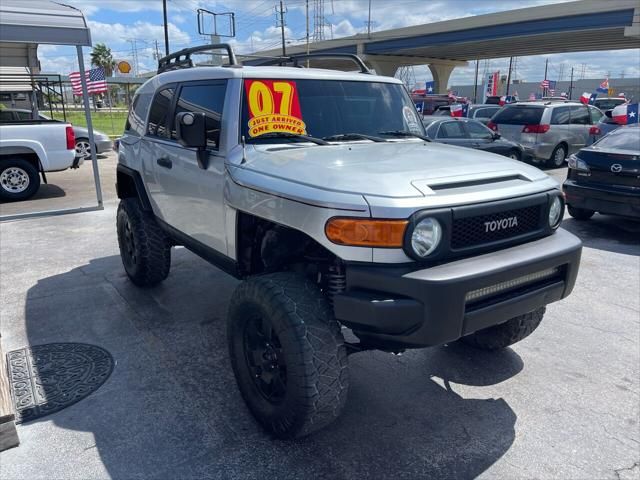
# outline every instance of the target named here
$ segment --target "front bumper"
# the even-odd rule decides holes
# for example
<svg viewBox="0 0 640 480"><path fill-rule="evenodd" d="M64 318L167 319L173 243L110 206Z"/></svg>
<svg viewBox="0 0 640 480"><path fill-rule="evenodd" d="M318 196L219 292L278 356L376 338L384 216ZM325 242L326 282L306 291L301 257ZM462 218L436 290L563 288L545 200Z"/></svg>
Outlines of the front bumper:
<svg viewBox="0 0 640 480"><path fill-rule="evenodd" d="M577 275L582 246L580 239L560 228L554 235L514 247L421 270L412 270L407 267L394 267L349 265L346 270L347 290L334 298L334 312L337 319L355 332L361 340L378 348L414 348L444 344L479 330L498 324L568 296L574 286ZM532 281L484 298L480 301L469 301L470 293L557 268L557 273L540 281Z"/></svg>
<svg viewBox="0 0 640 480"><path fill-rule="evenodd" d="M640 193L625 193L618 191L601 188L594 188L578 184L571 180L566 180L563 185L563 190L566 196L566 203L572 207L596 211L601 213L636 218L640 218Z"/></svg>

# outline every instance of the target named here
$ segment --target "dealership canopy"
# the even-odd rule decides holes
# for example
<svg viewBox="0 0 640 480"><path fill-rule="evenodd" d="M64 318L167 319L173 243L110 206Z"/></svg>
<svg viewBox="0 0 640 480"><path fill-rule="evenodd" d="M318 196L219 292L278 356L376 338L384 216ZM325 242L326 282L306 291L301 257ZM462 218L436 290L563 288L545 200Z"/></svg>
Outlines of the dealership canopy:
<svg viewBox="0 0 640 480"><path fill-rule="evenodd" d="M82 77L85 118L89 133L89 137L97 201L97 207L38 212L0 217L1 220L20 218L31 216L48 215L74 212L92 209L102 209L103 205L92 123L86 81L84 77L84 59L82 46L91 46L91 36L83 13L75 8L50 1L36 0L0 0L0 55L3 67L28 67L31 75L39 71L39 64L36 53L38 44L67 45L76 46L78 61ZM34 118L37 118L37 103L33 102Z"/></svg>

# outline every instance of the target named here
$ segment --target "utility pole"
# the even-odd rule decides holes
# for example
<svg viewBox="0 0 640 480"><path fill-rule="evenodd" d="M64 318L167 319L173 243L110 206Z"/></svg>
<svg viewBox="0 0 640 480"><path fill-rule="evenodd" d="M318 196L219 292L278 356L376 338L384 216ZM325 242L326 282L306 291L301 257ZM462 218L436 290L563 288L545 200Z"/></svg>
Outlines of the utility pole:
<svg viewBox="0 0 640 480"><path fill-rule="evenodd" d="M548 64L548 59L546 59L545 62L545 68L544 79L547 80ZM543 97L546 96L547 96L547 87L544 87L543 90Z"/></svg>
<svg viewBox="0 0 640 480"><path fill-rule="evenodd" d="M569 95L569 100L573 99L572 98L573 86L574 70L574 67L572 67L571 70L570 78Z"/></svg>
<svg viewBox="0 0 640 480"><path fill-rule="evenodd" d="M155 45L155 59L158 60L160 59L160 56L158 43L157 38L155 41L154 39Z"/></svg>
<svg viewBox="0 0 640 480"><path fill-rule="evenodd" d="M164 26L165 48L165 53L168 57L169 53L169 45L168 30L167 9L167 0L163 0L163 10Z"/></svg>
<svg viewBox="0 0 640 480"><path fill-rule="evenodd" d="M368 38L370 38L371 24L371 6L372 0L369 0L368 3L368 13L367 30L367 34Z"/></svg>
<svg viewBox="0 0 640 480"><path fill-rule="evenodd" d="M309 54L310 50L309 42L310 38L309 27L309 0L306 0L306 51L307 55ZM309 58L307 58L306 63L306 67L309 68Z"/></svg>
<svg viewBox="0 0 640 480"><path fill-rule="evenodd" d="M509 66L507 79L506 90L506 94L504 95L508 96L509 94L510 85L512 68L513 64L513 57L510 57L510 61Z"/></svg>
<svg viewBox="0 0 640 480"><path fill-rule="evenodd" d="M479 61L478 59L476 60L475 73L474 90L474 94L473 98L474 98L473 102L477 104L477 91L478 81L479 65Z"/></svg>
<svg viewBox="0 0 640 480"><path fill-rule="evenodd" d="M281 30L282 46L282 57L286 56L285 33L285 28L284 15L287 11L283 6L282 0L280 0L279 4L279 8L280 9L276 8L276 19L277 25L275 26L280 26ZM279 23L277 19L279 14Z"/></svg>

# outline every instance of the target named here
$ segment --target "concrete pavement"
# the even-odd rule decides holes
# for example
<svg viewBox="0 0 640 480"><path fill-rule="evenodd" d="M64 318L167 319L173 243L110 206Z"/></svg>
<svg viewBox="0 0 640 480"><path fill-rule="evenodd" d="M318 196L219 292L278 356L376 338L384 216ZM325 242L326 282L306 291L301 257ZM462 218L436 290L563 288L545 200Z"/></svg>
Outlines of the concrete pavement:
<svg viewBox="0 0 640 480"><path fill-rule="evenodd" d="M351 387L346 408L340 420L321 432L300 441L274 441L264 434L249 414L238 393L228 360L225 332L226 307L237 282L184 249L174 249L171 276L158 288L140 289L128 282L119 259L115 231L114 157L100 160L106 207L104 211L2 223L0 227L0 314L3 351L50 342L85 342L103 346L117 361L112 377L94 394L62 411L18 427L22 445L0 454L1 479L102 478L452 478L638 478L640 474L639 412L640 396L640 225L598 215L584 224L567 217L563 225L586 242L580 274L574 293L564 301L549 306L545 320L533 335L501 353L488 353L457 345L408 352L399 357L375 351L350 356ZM61 173L55 183L66 193L55 200L72 207L88 190L77 183L92 176L87 164L77 171ZM1 206L0 209L29 209L40 200Z"/></svg>

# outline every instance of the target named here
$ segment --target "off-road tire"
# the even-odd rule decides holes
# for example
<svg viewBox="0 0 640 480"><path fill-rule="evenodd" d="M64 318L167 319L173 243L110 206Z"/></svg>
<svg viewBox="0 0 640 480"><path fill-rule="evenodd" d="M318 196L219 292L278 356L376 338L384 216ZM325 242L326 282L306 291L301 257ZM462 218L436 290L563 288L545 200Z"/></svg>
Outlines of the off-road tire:
<svg viewBox="0 0 640 480"><path fill-rule="evenodd" d="M249 409L258 422L271 434L279 438L289 438L302 437L326 426L339 416L345 404L349 384L346 349L340 327L333 317L332 310L325 297L314 283L299 275L281 272L254 277L240 284L235 291L230 302L227 323L227 333L230 358L239 389ZM252 368L248 355L250 351L246 338L252 321L267 318L280 346L278 362L283 361L286 381L280 403L268 400L260 389L258 376Z"/></svg>
<svg viewBox="0 0 640 480"><path fill-rule="evenodd" d="M516 343L530 335L540 325L547 307L542 307L534 311L513 318L504 323L487 328L461 338L461 341L474 347L486 350L496 350L505 348Z"/></svg>
<svg viewBox="0 0 640 480"><path fill-rule="evenodd" d="M581 221L589 220L595 213L595 211L591 210L574 207L568 205L567 208L570 215L575 219Z"/></svg>
<svg viewBox="0 0 640 480"><path fill-rule="evenodd" d="M563 166L565 162L568 152L567 147L563 144L558 144L554 149L550 157L547 161L547 166L553 168L559 168ZM560 149L563 152L561 160L558 154Z"/></svg>
<svg viewBox="0 0 640 480"><path fill-rule="evenodd" d="M126 273L134 284L143 287L154 286L166 279L170 271L171 259L171 243L155 219L152 213L143 211L137 198L125 198L120 201L117 213L117 225L118 241L121 257Z"/></svg>
<svg viewBox="0 0 640 480"><path fill-rule="evenodd" d="M40 186L40 178L38 170L32 163L22 158L9 158L0 160L0 198L5 201L16 201L25 200L33 196L38 190ZM27 185L24 189L17 184L13 183L14 179L20 179L21 176Z"/></svg>

